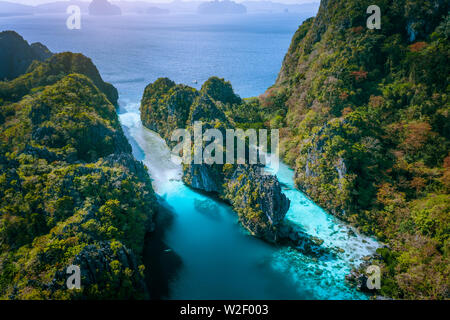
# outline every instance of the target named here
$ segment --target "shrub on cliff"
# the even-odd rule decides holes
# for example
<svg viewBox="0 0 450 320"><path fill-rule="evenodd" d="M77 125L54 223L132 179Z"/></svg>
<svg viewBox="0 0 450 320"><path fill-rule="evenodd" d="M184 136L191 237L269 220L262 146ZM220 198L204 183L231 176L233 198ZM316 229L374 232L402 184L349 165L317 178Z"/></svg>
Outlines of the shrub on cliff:
<svg viewBox="0 0 450 320"><path fill-rule="evenodd" d="M172 131L177 128L187 128L192 135L194 122L201 122L203 131L214 128L222 132L225 152L226 138L225 130L234 128L237 117L235 111L243 116L245 112L249 107L256 111L259 107L259 103L255 101L243 101L234 93L230 83L216 77L212 77L203 84L202 88L198 93L195 89L182 85L178 85L166 78L161 78L146 87L141 103L141 118L144 125L160 133L170 146L175 144L170 140ZM277 227L283 219L289 207L289 201L281 191L277 178L270 175L262 176L257 165L217 164L198 164L183 164L183 181L190 186L197 189L218 194L222 198L230 202L234 209L238 213L240 222L253 234L271 241L276 241L278 236ZM245 149L248 155L248 144ZM207 144L203 141L203 148Z"/></svg>
<svg viewBox="0 0 450 320"><path fill-rule="evenodd" d="M54 54L51 58L44 62L34 61L29 67L27 73L9 82L0 82L0 98L4 101L15 102L19 100L27 94L40 90L44 87L55 83L63 78L63 77L72 73L77 73L87 76L95 85L107 98L112 104L117 105L118 95L117 89L110 84L103 81L96 67L90 59L81 54L77 54L69 52Z"/></svg>
<svg viewBox="0 0 450 320"><path fill-rule="evenodd" d="M449 32L448 1L376 1L382 12L382 27L379 31L365 28L366 8L373 3L369 1L329 1L322 2L317 16L304 22L294 37L275 85L270 90L288 93L282 109L287 108L285 135L282 140L282 150L287 161L296 168L296 184L327 210L359 226L362 231L373 234L390 245L390 254L385 253L385 274L382 280L382 293L397 298L448 298L449 257L448 252L449 219L448 208L443 204L448 198L448 189L444 183L446 175L445 160L449 157L450 143L449 118ZM443 226L439 231L434 227L438 225Z"/></svg>
<svg viewBox="0 0 450 320"><path fill-rule="evenodd" d="M0 83L0 96L7 97L0 105L0 251L0 298L11 299L148 298L148 292L143 278L142 253L145 233L151 230L155 199L147 169L132 157L130 147L121 128L114 106L104 93L98 87L117 93L113 87L103 83L96 69L88 59L80 55L65 53L33 66L28 73L12 81ZM73 264L81 267L81 290L68 290L66 286L66 268Z"/></svg>

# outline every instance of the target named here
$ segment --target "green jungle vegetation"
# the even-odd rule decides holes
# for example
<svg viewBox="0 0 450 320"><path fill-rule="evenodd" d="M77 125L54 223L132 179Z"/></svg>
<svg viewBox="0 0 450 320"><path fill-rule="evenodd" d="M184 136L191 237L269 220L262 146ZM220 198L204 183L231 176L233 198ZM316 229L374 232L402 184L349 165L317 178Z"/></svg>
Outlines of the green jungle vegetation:
<svg viewBox="0 0 450 320"><path fill-rule="evenodd" d="M122 131L114 105L117 101L117 91L113 86L103 81L91 60L79 54L64 53L55 55L45 62L34 62L26 73L8 82L0 82L0 220L0 299L85 299L148 298L148 291L144 281L142 259L144 236L152 227L152 218L155 211L155 197L146 168L132 157L131 148ZM66 274L67 267L72 264L81 266L81 290L66 290L66 280L70 275Z"/></svg>
<svg viewBox="0 0 450 320"><path fill-rule="evenodd" d="M194 144L193 127L195 122L201 122L203 135L207 129L217 129L222 134L222 140L218 148L222 148L223 153L221 163L183 164L183 180L187 185L204 191L216 193L220 197L229 202L237 213L241 224L254 235L265 239L271 242L277 241L278 237L277 228L282 221L289 207L289 201L282 192L277 177L270 175L261 175L258 165L247 164L226 163L226 129L250 127L249 123L239 123L238 120L251 121L248 117L244 119L246 108L254 102L243 100L235 94L229 82L217 77L211 77L204 83L200 91L182 84L178 84L167 78L160 78L146 87L141 102L141 120L145 126L159 133L172 148L178 143L171 140L171 136L175 129L186 128L189 132L191 140L191 161L194 157ZM213 143L202 140L201 144L202 149L206 151ZM244 147L247 160L249 155L248 142L248 137L244 142ZM237 140L235 138L233 151L236 158ZM259 113L258 106L250 106L255 113ZM215 146L210 154L215 156L217 150ZM237 115L242 116L237 120ZM257 126L256 121L252 126Z"/></svg>
<svg viewBox="0 0 450 320"><path fill-rule="evenodd" d="M386 244L372 262L382 267L380 294L397 299L449 299L450 275L450 106L449 102L450 52L450 27L449 4L447 0L344 0L323 0L317 16L304 21L295 34L275 84L259 97L242 100L234 94L229 83L213 77L198 91L163 78L146 87L141 106L141 115L144 125L158 132L167 140L173 129L187 127L192 121L203 120L208 126L222 129L231 126L239 128L280 128L283 159L295 169L297 186L323 208ZM130 156L130 148L120 128L114 108L118 92L103 81L83 56L65 53L31 65L27 73L9 82L0 82L0 192L2 200L0 208L0 297L7 298L145 297L145 290L131 290L141 286L143 267L139 266L143 235L151 223L154 196L146 170ZM221 191L232 190L232 202L239 214L239 206L258 208L257 185L246 187L250 179L234 167L225 165L208 171L218 183L208 187ZM108 279L106 287L98 287L94 281L81 292L64 290L65 268L76 260L100 270L84 277ZM374 4L381 8L381 30L366 28L367 7ZM266 220L260 220L261 212L240 211L251 230L266 230ZM192 183L192 169L185 167L185 181ZM222 185L223 177L233 176L229 185Z"/></svg>
<svg viewBox="0 0 450 320"><path fill-rule="evenodd" d="M307 20L297 29L275 85L253 102L252 122L256 120L281 129L282 153L286 162L296 169L296 185L317 203L331 213L357 226L362 232L373 235L388 245L379 251L379 260L373 262L382 265L382 295L402 299L449 299L450 277L450 106L449 102L450 52L450 21L448 1L396 0L364 1L349 0L345 1L328 0L322 2L317 16ZM374 3L381 8L381 30L366 28L366 8ZM245 119L246 109L239 113Z"/></svg>

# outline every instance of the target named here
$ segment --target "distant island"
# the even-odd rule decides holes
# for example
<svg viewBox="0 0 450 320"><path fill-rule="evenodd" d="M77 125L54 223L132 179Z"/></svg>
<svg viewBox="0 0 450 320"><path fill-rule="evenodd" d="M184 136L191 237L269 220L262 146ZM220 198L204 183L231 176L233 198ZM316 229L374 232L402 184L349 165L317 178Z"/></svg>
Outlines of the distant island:
<svg viewBox="0 0 450 320"><path fill-rule="evenodd" d="M110 3L106 0L93 0L90 4L88 8L89 14L91 15L98 16L102 16L121 15L122 13L121 8L117 6Z"/></svg>
<svg viewBox="0 0 450 320"><path fill-rule="evenodd" d="M269 1L263 1L245 0L239 4L231 1L217 1L206 3L197 0L191 1L187 1L157 2L153 3L141 1L124 1L112 0L92 1L96 5L91 9L91 1L72 0L68 1L57 1L35 5L22 5L0 0L0 17L38 14L59 13L65 14L69 5L76 5L80 7L82 13L97 15L142 14L148 14L155 15L173 13L171 14L199 13L203 10L205 14L240 13L281 13L286 12L291 13L300 13L305 15L312 16L316 14L319 6L319 2L315 2L300 4L288 4Z"/></svg>
<svg viewBox="0 0 450 320"><path fill-rule="evenodd" d="M167 9L163 9L158 7L149 7L146 11L147 14L157 15L164 14L169 14L170 12L171 11Z"/></svg>
<svg viewBox="0 0 450 320"><path fill-rule="evenodd" d="M246 14L247 10L246 6L234 2L229 0L225 0L221 1L215 0L216 1L202 3L199 5L197 11L201 14Z"/></svg>
<svg viewBox="0 0 450 320"><path fill-rule="evenodd" d="M246 0L241 2L241 4L246 6L247 12L252 13L299 13L312 16L316 14L319 8L319 2L301 3L293 3L289 4L269 1L264 1Z"/></svg>

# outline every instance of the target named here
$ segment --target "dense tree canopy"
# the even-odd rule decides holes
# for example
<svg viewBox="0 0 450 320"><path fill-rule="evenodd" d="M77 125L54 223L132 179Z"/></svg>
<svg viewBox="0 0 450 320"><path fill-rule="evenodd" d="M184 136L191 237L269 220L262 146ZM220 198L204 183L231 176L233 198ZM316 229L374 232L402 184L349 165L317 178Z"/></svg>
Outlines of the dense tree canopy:
<svg viewBox="0 0 450 320"><path fill-rule="evenodd" d="M9 82L0 82L0 95L4 100L0 102L0 223L0 297L9 299L126 298L144 298L149 296L143 277L142 255L144 235L151 229L155 198L146 168L132 157L131 148L123 133L113 104L115 89L101 80L95 67L84 56L68 53L64 53L31 67L30 72ZM66 268L73 264L80 266L82 277L82 290L66 290Z"/></svg>
<svg viewBox="0 0 450 320"><path fill-rule="evenodd" d="M323 1L317 17L305 21L295 34L276 84L264 95L260 97L261 107L288 111L285 118L272 117L272 125L283 127L282 147L285 160L296 168L296 184L323 207L334 214L359 226L362 231L375 235L391 248L381 250L384 268L381 293L396 298L449 298L450 202L448 177L450 156L449 104L450 62L448 1L405 1L337 1ZM367 7L373 4L380 6L382 14L381 30L366 29ZM267 96L284 98L268 100Z"/></svg>

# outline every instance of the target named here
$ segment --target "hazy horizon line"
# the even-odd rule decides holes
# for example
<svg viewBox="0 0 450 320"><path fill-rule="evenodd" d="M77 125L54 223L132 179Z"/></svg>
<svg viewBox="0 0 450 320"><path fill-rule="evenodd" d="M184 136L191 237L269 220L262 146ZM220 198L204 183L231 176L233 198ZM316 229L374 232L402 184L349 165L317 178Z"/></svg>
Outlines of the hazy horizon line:
<svg viewBox="0 0 450 320"><path fill-rule="evenodd" d="M33 6L50 3L61 2L79 1L84 2L90 2L93 0L0 0L0 3L5 2ZM320 0L231 0L238 3L247 1L254 2L268 2L286 4L292 5L299 4L297 5L306 4L313 4L320 3ZM183 2L201 2L214 1L212 0L153 0L107 0L113 2L137 2L160 3Z"/></svg>

